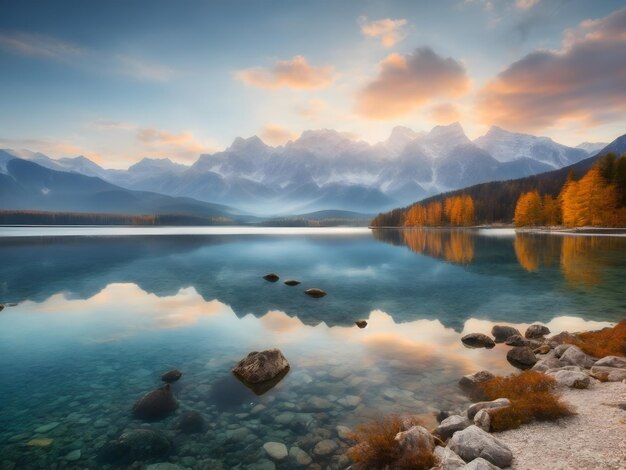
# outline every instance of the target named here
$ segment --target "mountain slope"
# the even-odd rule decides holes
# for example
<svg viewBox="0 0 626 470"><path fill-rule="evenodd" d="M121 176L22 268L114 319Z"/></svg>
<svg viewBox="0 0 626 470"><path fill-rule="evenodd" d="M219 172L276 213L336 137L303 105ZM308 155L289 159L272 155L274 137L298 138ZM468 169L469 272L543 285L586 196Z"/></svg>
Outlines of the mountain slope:
<svg viewBox="0 0 626 470"><path fill-rule="evenodd" d="M33 162L19 159L10 159L6 165L6 174L0 174L0 209L26 210L65 211L132 214L177 213L210 217L221 216L232 216L232 210L227 207L194 200L189 198L175 198L151 192L133 191L121 188L96 177L91 177L75 173L51 170Z"/></svg>

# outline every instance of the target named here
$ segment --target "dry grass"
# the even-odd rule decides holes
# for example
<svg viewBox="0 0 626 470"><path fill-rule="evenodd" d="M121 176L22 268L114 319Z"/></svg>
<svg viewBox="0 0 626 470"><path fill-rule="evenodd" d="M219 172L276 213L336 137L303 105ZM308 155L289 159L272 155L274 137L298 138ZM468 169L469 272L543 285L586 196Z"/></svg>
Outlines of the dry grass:
<svg viewBox="0 0 626 470"><path fill-rule="evenodd" d="M435 459L431 451L407 452L402 451L395 440L396 434L406 429L406 420L396 415L392 415L357 427L356 432L351 435L351 439L355 441L356 445L350 448L347 455L355 464L354 469L368 469L375 470L387 468L397 470L427 470L435 465ZM419 420L411 418L410 425L420 425Z"/></svg>
<svg viewBox="0 0 626 470"><path fill-rule="evenodd" d="M612 328L605 328L601 330L581 333L577 334L577 340L565 340L569 343L580 347L586 353L597 358L614 355L621 356L626 356L626 319L620 322Z"/></svg>
<svg viewBox="0 0 626 470"><path fill-rule="evenodd" d="M523 424L536 420L552 421L562 417L573 415L573 411L556 395L556 383L553 378L542 373L531 371L526 371L519 374L514 374L507 377L497 377L483 384L482 386L489 400L494 400L498 398L508 398L511 402L511 407L491 411L491 430L497 432L517 428Z"/></svg>

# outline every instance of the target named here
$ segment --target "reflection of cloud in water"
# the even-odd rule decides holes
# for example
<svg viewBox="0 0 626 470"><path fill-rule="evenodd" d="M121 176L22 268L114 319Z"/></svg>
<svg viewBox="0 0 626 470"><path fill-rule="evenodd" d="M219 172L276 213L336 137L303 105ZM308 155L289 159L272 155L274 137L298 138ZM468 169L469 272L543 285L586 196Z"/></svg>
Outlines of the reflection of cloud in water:
<svg viewBox="0 0 626 470"><path fill-rule="evenodd" d="M512 371L505 358L506 346L499 345L493 350L464 348L460 340L463 335L472 332L490 333L495 323L487 320L470 319L466 321L461 334L445 326L438 320L421 319L397 324L390 315L379 310L370 312L367 329L359 329L356 325L348 327L328 327L324 322L314 326L305 325L299 318L277 310L270 311L259 319L249 314L240 319L229 306L215 300L207 302L192 288L181 289L176 296L162 297L147 293L134 284L112 284L88 300L71 300L57 294L43 303L25 302L16 307L16 311L38 314L56 314L46 318L56 322L88 323L87 337L91 337L91 342L120 341L151 331L193 327L205 330L213 337L219 337L241 347L280 347L292 352L303 365L324 365L332 355L340 354L361 367L383 363L388 367L406 374L420 374L435 371L454 377L482 369L488 369L499 373ZM606 322L589 321L574 317L563 316L552 319L547 325L553 333L597 329L611 325ZM523 333L528 324L500 323L516 327Z"/></svg>
<svg viewBox="0 0 626 470"><path fill-rule="evenodd" d="M371 266L361 268L351 267L343 267L324 265L318 265L313 270L314 276L332 276L334 277L339 276L355 278L356 277L364 277L371 278L378 277L379 274L375 268Z"/></svg>

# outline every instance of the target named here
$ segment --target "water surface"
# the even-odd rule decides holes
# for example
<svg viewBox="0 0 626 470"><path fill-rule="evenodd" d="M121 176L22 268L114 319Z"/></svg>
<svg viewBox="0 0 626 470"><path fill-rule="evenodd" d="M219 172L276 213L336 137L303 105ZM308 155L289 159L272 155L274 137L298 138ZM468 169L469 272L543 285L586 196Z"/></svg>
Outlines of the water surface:
<svg viewBox="0 0 626 470"><path fill-rule="evenodd" d="M495 322L523 327L538 320L547 324L553 332L599 328L623 318L626 301L623 279L626 262L626 239L617 237L576 237L449 230L298 230L156 229L158 236L135 229L61 228L52 235L38 228L2 228L0 241L0 303L18 303L0 312L0 456L18 468L49 468L54 464L95 468L97 450L124 430L147 425L131 417L132 403L159 384L159 374L175 366L185 373L174 389L181 406L175 415L148 426L166 430L176 444L168 461L195 468L296 468L293 459L272 463L261 446L269 440L304 449L315 463L344 469L346 442L338 437L336 425L352 426L387 412L429 415L438 410L459 410L468 403L455 385L461 375L485 368L501 374L514 371L504 358L506 346L488 350L464 349L459 337L473 330L488 333ZM230 376L230 368L249 352L278 346L291 363L291 371L274 389L259 398ZM201 412L209 424L202 434L182 435L172 429L178 416L190 408ZM315 455L316 443L331 438L340 447L326 456ZM324 299L311 299L302 293L308 287L320 287L329 293ZM282 280L272 285L260 277L269 271L278 272ZM53 439L47 448L26 445L33 438ZM280 282L288 277L301 280L301 286L287 287ZM353 323L367 318L369 326L361 331ZM76 463L67 460L76 449L81 453Z"/></svg>

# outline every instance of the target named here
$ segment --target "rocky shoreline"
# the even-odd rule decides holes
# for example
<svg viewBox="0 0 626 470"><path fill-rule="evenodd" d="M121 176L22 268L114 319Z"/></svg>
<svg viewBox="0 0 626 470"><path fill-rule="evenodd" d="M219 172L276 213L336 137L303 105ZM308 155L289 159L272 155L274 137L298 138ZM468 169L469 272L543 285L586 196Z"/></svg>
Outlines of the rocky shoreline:
<svg viewBox="0 0 626 470"><path fill-rule="evenodd" d="M543 387L542 380L551 388L554 384L554 410L540 409L548 404L536 403L538 417L529 417L528 424L513 423L510 430L497 433L505 422L502 417L513 413L516 403L503 396L489 401L481 401L491 384L498 380L492 373L483 370L461 378L459 385L475 402L464 411L446 417L446 412L438 417L443 418L433 431L410 422L394 437L401 452L397 462L406 461L405 454L434 456L435 465L429 470L454 470L461 469L486 470L503 468L522 469L550 468L555 469L615 469L626 468L626 442L623 438L626 431L626 357L613 355L597 358L585 353L575 342L580 342L581 335L564 332L546 339L551 330L543 325L530 325L523 337L517 329L496 324L491 331L493 338L481 333L470 333L461 339L470 348L493 348L496 342L512 345L506 356L511 364L527 372L505 379L524 387L533 381ZM371 468L368 462L357 462L352 468L361 469ZM403 465L390 464L390 468L409 468ZM546 395L537 395L536 400L546 399ZM614 328L624 328L626 323L622 322ZM374 445L361 441L357 446ZM603 346L611 339L602 338ZM517 380L524 374L526 382ZM523 395L532 389L518 391ZM499 419L499 424L494 427L494 419ZM623 341L621 331L617 341ZM524 398L532 400L532 395Z"/></svg>

